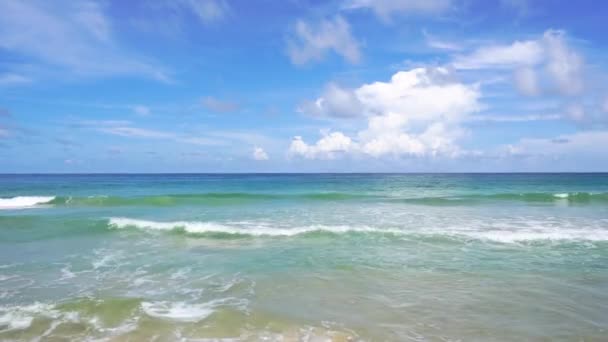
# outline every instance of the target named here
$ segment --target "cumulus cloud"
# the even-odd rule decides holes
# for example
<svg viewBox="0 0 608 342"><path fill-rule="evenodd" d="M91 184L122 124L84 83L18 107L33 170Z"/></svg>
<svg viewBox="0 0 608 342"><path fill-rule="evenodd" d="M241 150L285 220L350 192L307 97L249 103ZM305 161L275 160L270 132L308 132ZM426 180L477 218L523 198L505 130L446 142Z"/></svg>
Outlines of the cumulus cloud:
<svg viewBox="0 0 608 342"><path fill-rule="evenodd" d="M548 72L555 82L559 91L564 94L571 95L577 94L581 92L583 87L582 77L583 61L582 57L575 51L568 47L564 39L564 33L561 31L548 30L543 36L543 40L545 44L548 57L548 61L546 68Z"/></svg>
<svg viewBox="0 0 608 342"><path fill-rule="evenodd" d="M343 57L350 63L358 63L361 58L359 43L353 36L348 22L342 16L337 16L332 19L321 20L319 23L313 23L300 20L296 22L294 31L288 40L287 45L287 52L293 64L300 65L312 62L322 61L330 50Z"/></svg>
<svg viewBox="0 0 608 342"><path fill-rule="evenodd" d="M383 20L388 21L393 14L406 14L410 13L425 14L437 14L446 11L451 6L451 0L349 0L344 2L344 8L349 9L370 9L379 17Z"/></svg>
<svg viewBox="0 0 608 342"><path fill-rule="evenodd" d="M478 110L480 106L478 100L480 93L476 85L468 85L457 82L452 79L448 70L443 68L419 68L408 71L401 71L393 75L389 82L376 82L363 85L351 91L360 107L358 111L367 117L367 127L359 131L356 137L352 138L339 131L326 134L314 144L308 144L299 136L292 140L289 150L290 154L312 159L317 158L331 159L343 154L358 154L379 157L388 155L397 156L428 156L445 155L454 156L461 152L456 141L466 133L459 125L469 114ZM313 103L324 103L325 98L321 97Z"/></svg>
<svg viewBox="0 0 608 342"><path fill-rule="evenodd" d="M264 150L263 148L259 147L254 147L252 154L252 158L255 160L262 161L268 160L269 159L268 155Z"/></svg>
<svg viewBox="0 0 608 342"><path fill-rule="evenodd" d="M356 144L347 136L340 132L332 132L325 135L313 145L309 145L303 141L301 137L299 136L294 137L289 148L289 154L293 156L302 156L309 159L333 159L341 154L348 152L356 148Z"/></svg>
<svg viewBox="0 0 608 342"><path fill-rule="evenodd" d="M452 64L456 69L467 70L490 69L500 69L515 70L514 78L516 87L523 95L539 95L541 91L541 81L538 77L542 76L551 89L565 95L577 95L583 90L583 76L584 62L580 54L573 49L567 44L564 31L548 30L539 38L534 40L516 41L509 45L494 45L481 47L470 54L456 56Z"/></svg>
<svg viewBox="0 0 608 342"><path fill-rule="evenodd" d="M537 74L533 69L528 67L524 67L515 71L514 76L515 84L522 94L529 96L533 96L538 95L540 91L538 83Z"/></svg>
<svg viewBox="0 0 608 342"><path fill-rule="evenodd" d="M238 103L232 101L222 100L214 97L208 96L202 99L202 105L207 109L213 112L220 113L229 113L239 111L240 107Z"/></svg>
<svg viewBox="0 0 608 342"><path fill-rule="evenodd" d="M362 115L362 106L357 96L353 90L343 88L333 83L331 83L326 86L322 96L313 101L307 101L302 104L298 110L303 113L315 117L354 117Z"/></svg>
<svg viewBox="0 0 608 342"><path fill-rule="evenodd" d="M132 107L134 113L140 116L146 116L150 115L151 111L149 107L142 105L136 105Z"/></svg>

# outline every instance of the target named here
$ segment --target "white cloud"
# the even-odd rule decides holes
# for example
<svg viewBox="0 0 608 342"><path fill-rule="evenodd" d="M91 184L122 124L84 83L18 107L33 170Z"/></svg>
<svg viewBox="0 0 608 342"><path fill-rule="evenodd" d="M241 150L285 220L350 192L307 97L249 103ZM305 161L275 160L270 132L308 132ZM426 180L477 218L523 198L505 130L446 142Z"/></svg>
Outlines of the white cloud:
<svg viewBox="0 0 608 342"><path fill-rule="evenodd" d="M226 113L235 112L239 110L240 108L239 104L235 102L218 99L210 96L208 96L202 99L202 105L207 109L214 112L219 113Z"/></svg>
<svg viewBox="0 0 608 342"><path fill-rule="evenodd" d="M429 121L438 119L447 120L458 119L464 114L477 109L477 98L479 94L475 86L469 86L451 80L451 73L446 68L418 68L408 71L398 72L392 76L390 82L376 82L364 85L356 90L357 97L363 104L367 112L379 115L397 114L406 121L411 120Z"/></svg>
<svg viewBox="0 0 608 342"><path fill-rule="evenodd" d="M533 114L531 115L495 115L475 116L471 116L466 120L473 122L513 122L511 123L520 122L545 121L551 121L563 119L562 115L556 114Z"/></svg>
<svg viewBox="0 0 608 342"><path fill-rule="evenodd" d="M8 74L4 74L0 75L0 86L9 86L26 84L31 83L31 79L27 77L18 74L10 73L6 73Z"/></svg>
<svg viewBox="0 0 608 342"><path fill-rule="evenodd" d="M151 111L149 107L142 105L136 105L131 108L133 109L134 113L140 116L146 116L150 115Z"/></svg>
<svg viewBox="0 0 608 342"><path fill-rule="evenodd" d="M354 91L342 88L332 82L326 86L322 96L314 101L309 101L305 102L300 106L299 111L308 115L315 117L353 117L363 115L361 104Z"/></svg>
<svg viewBox="0 0 608 342"><path fill-rule="evenodd" d="M110 21L105 14L103 6L93 1L51 1L32 1L0 1L0 48L32 58L36 61L34 68L49 70L60 68L75 75L111 76L118 75L139 75L163 81L169 80L161 69L147 62L142 61L121 50L112 32Z"/></svg>
<svg viewBox="0 0 608 342"><path fill-rule="evenodd" d="M529 138L520 140L517 144L508 145L504 148L507 153L513 155L524 155L557 158L571 158L588 157L593 158L597 163L598 157L602 157L606 154L603 152L603 148L608 145L608 131L583 131L570 134L566 134L550 139L533 139Z"/></svg>
<svg viewBox="0 0 608 342"><path fill-rule="evenodd" d="M579 122L584 122L582 121L586 120L586 115L584 107L581 105L570 105L566 110L566 114L571 120Z"/></svg>
<svg viewBox="0 0 608 342"><path fill-rule="evenodd" d="M328 51L332 51L341 56L351 63L358 63L361 58L358 41L352 35L348 22L339 15L330 20L322 20L317 23L311 23L301 20L296 21L295 29L292 35L288 40L287 51L292 63L299 65L323 60Z"/></svg>
<svg viewBox="0 0 608 342"><path fill-rule="evenodd" d="M179 143L184 143L205 146L218 146L227 144L225 140L202 136L186 135L178 132L166 131L137 127L132 126L130 122L114 121L110 120L108 121L104 121L84 122L83 125L87 127L92 127L96 130L103 133L124 137L131 138L156 139L167 140L173 141Z"/></svg>
<svg viewBox="0 0 608 342"><path fill-rule="evenodd" d="M174 134L166 132L155 130L126 126L110 126L99 128L99 131L115 135L126 137L153 138L173 138Z"/></svg>
<svg viewBox="0 0 608 342"><path fill-rule="evenodd" d="M577 125L578 129L588 129L606 127L608 126L608 117L601 103L596 101L590 102L580 101L568 104L562 111L561 118L569 120Z"/></svg>
<svg viewBox="0 0 608 342"><path fill-rule="evenodd" d="M389 82L376 82L364 85L352 91L360 105L359 111L368 117L367 128L358 131L356 140L338 131L327 134L314 144L309 145L300 137L294 137L289 150L291 155L299 155L309 159L320 158L331 159L345 153L366 155L377 157L388 155L434 156L439 155L455 156L461 151L455 142L466 133L459 125L471 113L479 109L478 99L480 94L476 86L459 83L451 79L449 71L443 68L420 68L407 71L402 71L394 74ZM322 96L314 103L324 102Z"/></svg>
<svg viewBox="0 0 608 342"><path fill-rule="evenodd" d="M229 12L229 6L225 1L221 0L181 0L176 2L189 9L205 24L216 22L223 19Z"/></svg>
<svg viewBox="0 0 608 342"><path fill-rule="evenodd" d="M207 129L196 129L196 127L191 127L187 133L182 130L164 130L152 128L136 127L131 121L117 120L91 120L87 121L81 121L71 125L72 127L83 128L103 133L127 138L142 139L162 140L179 144L186 144L211 147L226 147L248 145L260 146L258 145L272 146L277 144L276 140L258 133L259 132L239 131L210 131Z"/></svg>
<svg viewBox="0 0 608 342"><path fill-rule="evenodd" d="M461 55L456 57L453 63L454 67L458 69L473 69L496 68L511 68L536 65L542 61L545 53L542 45L537 41L516 41L510 45L494 45L482 47L478 49L469 55Z"/></svg>
<svg viewBox="0 0 608 342"><path fill-rule="evenodd" d="M265 152L263 148L259 147L254 147L252 154L252 158L256 160L261 161L268 160L269 158L267 153Z"/></svg>
<svg viewBox="0 0 608 342"><path fill-rule="evenodd" d="M399 128L389 126L385 131L378 131L373 127L359 134L367 141L362 146L362 151L367 154L376 157L387 155L397 156L402 155L423 156L427 155L432 156L443 155L451 157L456 156L460 151L459 147L455 144L456 139L462 135L462 130L457 126L449 126L441 122L433 122L421 133L417 134L408 133Z"/></svg>
<svg viewBox="0 0 608 342"><path fill-rule="evenodd" d="M377 16L386 21L390 20L391 16L395 14L422 13L431 14L437 14L448 10L451 4L451 0L349 0L344 2L344 8L349 9L371 9Z"/></svg>
<svg viewBox="0 0 608 342"><path fill-rule="evenodd" d="M442 40L429 34L425 29L422 32L425 38L427 45L432 48L439 50L454 51L458 51L464 48L459 44L454 42Z"/></svg>
<svg viewBox="0 0 608 342"><path fill-rule="evenodd" d="M295 156L302 156L309 159L333 159L339 155L350 151L356 148L356 144L347 136L340 132L332 132L327 134L313 145L309 145L304 142L300 136L294 137L289 148L289 154Z"/></svg>
<svg viewBox="0 0 608 342"><path fill-rule="evenodd" d="M583 90L583 76L584 62L582 57L567 44L564 31L548 30L538 40L516 41L509 45L494 45L481 47L469 54L456 56L452 64L457 69L465 70L488 69L500 69L515 70L515 85L524 95L537 95L541 93L540 85L546 83L551 88L564 95L577 95ZM541 82L539 76L544 76L545 82Z"/></svg>
<svg viewBox="0 0 608 342"><path fill-rule="evenodd" d="M581 92L583 87L582 77L583 61L582 57L566 45L564 38L564 33L561 31L550 30L544 33L543 40L545 43L549 60L546 67L548 72L555 82L559 91L564 94L569 95L573 95Z"/></svg>
<svg viewBox="0 0 608 342"><path fill-rule="evenodd" d="M538 95L540 91L538 83L537 74L535 70L529 67L525 67L515 71L514 76L515 84L518 90L523 94L529 96L533 96Z"/></svg>

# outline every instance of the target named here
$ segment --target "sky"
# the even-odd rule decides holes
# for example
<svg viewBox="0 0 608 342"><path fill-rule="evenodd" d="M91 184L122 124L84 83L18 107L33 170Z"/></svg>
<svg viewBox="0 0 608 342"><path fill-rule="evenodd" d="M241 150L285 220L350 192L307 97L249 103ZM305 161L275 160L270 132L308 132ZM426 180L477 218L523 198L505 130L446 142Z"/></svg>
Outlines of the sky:
<svg viewBox="0 0 608 342"><path fill-rule="evenodd" d="M495 0L275 0L37 1L0 0L0 173L191 172L519 172L608 171L608 1Z"/></svg>

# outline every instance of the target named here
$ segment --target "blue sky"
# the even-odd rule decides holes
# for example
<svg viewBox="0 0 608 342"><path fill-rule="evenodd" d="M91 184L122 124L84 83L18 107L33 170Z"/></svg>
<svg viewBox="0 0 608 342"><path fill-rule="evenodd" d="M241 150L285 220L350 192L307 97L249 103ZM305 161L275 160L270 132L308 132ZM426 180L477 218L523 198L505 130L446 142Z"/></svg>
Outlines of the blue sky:
<svg viewBox="0 0 608 342"><path fill-rule="evenodd" d="M277 1L197 0L119 1L31 1L0 0L0 172L339 172L608 171L608 38L605 34L608 3L595 1L467 0L401 0Z"/></svg>

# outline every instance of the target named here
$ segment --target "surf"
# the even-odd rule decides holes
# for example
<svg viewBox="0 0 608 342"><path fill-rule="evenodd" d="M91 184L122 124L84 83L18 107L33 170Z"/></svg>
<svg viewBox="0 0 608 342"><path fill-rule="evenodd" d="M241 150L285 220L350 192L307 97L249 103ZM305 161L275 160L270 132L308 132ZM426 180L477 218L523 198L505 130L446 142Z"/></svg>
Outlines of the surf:
<svg viewBox="0 0 608 342"><path fill-rule="evenodd" d="M237 224L197 221L155 221L116 217L109 219L108 226L112 229L127 229L132 228L144 231L179 232L189 235L213 238L228 236L239 237L268 237L272 238L318 236L323 234L337 236L349 234L379 235L388 235L413 239L423 239L444 238L461 241L473 240L500 243L513 243L546 241L551 242L582 242L586 241L597 242L608 241L608 230L592 227L581 229L558 229L548 226L539 226L532 228L514 230L510 227L487 229L483 227L469 228L447 227L433 227L413 229L397 228L384 228L369 226L326 225L313 225L298 227L275 227L271 225L258 223Z"/></svg>
<svg viewBox="0 0 608 342"><path fill-rule="evenodd" d="M48 204L52 202L55 198L55 196L15 196L17 197L5 198L0 198L0 210L5 209L20 209L33 208L43 204Z"/></svg>

